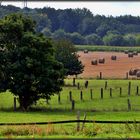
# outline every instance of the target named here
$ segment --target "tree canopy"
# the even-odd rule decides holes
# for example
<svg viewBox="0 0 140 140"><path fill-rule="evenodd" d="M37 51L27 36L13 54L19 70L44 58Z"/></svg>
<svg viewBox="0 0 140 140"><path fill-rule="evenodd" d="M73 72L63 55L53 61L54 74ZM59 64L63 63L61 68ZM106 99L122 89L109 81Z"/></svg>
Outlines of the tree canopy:
<svg viewBox="0 0 140 140"><path fill-rule="evenodd" d="M42 34L36 33L35 28L35 23L32 19L21 14L12 14L7 16L0 20L0 58L1 56L0 63L0 92L8 90L12 93L19 98L20 107L25 110L38 100L41 98L49 99L53 94L58 92L61 90L61 86L63 78L63 65L55 59L54 54L54 49L52 43Z"/></svg>
<svg viewBox="0 0 140 140"><path fill-rule="evenodd" d="M127 15L115 17L111 16L98 15L94 15L89 9L85 8L81 9L80 8L72 9L72 8L61 10L63 9L57 9L49 7L31 9L29 8L24 8L22 9L14 6L8 5L10 6L0 6L0 18L1 18L10 13L24 13L25 15L29 15L36 21L36 25L35 27L36 31L44 33L48 38L48 34L51 35L50 37L57 40L59 38L63 38L71 40L74 44L78 45L83 44L87 44L87 42L86 37L90 35L92 36L93 34L97 36L101 39L101 43L102 45L106 45L103 40L103 38L107 35L108 31L117 31L123 38L122 37L125 46L132 46L129 44L134 44L134 40L137 40L136 36L134 36L135 38L132 42L127 40L126 36L130 34L134 35L136 34L140 34L140 18L139 16L135 16ZM98 40L97 43L89 41L90 46L91 45L99 45ZM112 43L115 44L120 44L119 42L117 43ZM139 43L135 43L136 46Z"/></svg>
<svg viewBox="0 0 140 140"><path fill-rule="evenodd" d="M56 58L58 61L63 63L65 70L65 76L72 75L77 75L83 72L84 68L83 64L82 63L79 59L79 55L76 52L76 50L74 46L70 41L66 40L58 40L60 41L55 41L55 44L54 42L56 49L56 55L55 53Z"/></svg>

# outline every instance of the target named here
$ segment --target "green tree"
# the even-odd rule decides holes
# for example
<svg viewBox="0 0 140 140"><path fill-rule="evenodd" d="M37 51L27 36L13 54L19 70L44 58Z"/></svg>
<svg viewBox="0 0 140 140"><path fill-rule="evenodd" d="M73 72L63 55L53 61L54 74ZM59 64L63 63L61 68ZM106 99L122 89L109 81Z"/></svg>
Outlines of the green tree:
<svg viewBox="0 0 140 140"><path fill-rule="evenodd" d="M52 35L51 31L46 27L47 28L44 28L41 32L47 37L51 37Z"/></svg>
<svg viewBox="0 0 140 140"><path fill-rule="evenodd" d="M101 37L96 34L89 34L91 35L87 35L86 38L86 43L89 45L103 45L103 41L102 41Z"/></svg>
<svg viewBox="0 0 140 140"><path fill-rule="evenodd" d="M136 37L136 45L139 46L140 46L140 35L139 33Z"/></svg>
<svg viewBox="0 0 140 140"><path fill-rule="evenodd" d="M57 60L62 63L63 63L65 70L65 74L66 76L71 75L77 75L83 72L84 68L83 64L82 63L79 59L79 55L77 55L76 50L74 46L70 41L66 40L60 40L54 43L56 47L56 55L55 55Z"/></svg>
<svg viewBox="0 0 140 140"><path fill-rule="evenodd" d="M71 32L69 39L69 41L70 39L72 43L77 45L81 45L80 44L82 45L85 44L85 40L83 36L80 34L76 32L72 33Z"/></svg>
<svg viewBox="0 0 140 140"><path fill-rule="evenodd" d="M122 35L114 34L110 33L112 34L107 34L107 35L103 37L103 41L105 45L112 46L122 46L124 41Z"/></svg>
<svg viewBox="0 0 140 140"><path fill-rule="evenodd" d="M0 63L0 90L3 91L8 90L15 95L18 96L21 109L26 110L34 103L41 98L49 99L51 95L61 90L61 81L63 78L63 65L57 61L54 57L54 50L52 44L43 34L39 34L35 32L35 24L29 17L25 17L20 14L12 14L0 20L0 58L1 56Z"/></svg>
<svg viewBox="0 0 140 140"><path fill-rule="evenodd" d="M126 34L125 36L124 34L124 38L123 36L125 43L125 45L130 46L135 46L136 44L136 38L134 34Z"/></svg>
<svg viewBox="0 0 140 140"><path fill-rule="evenodd" d="M56 30L53 34L52 36L54 40L67 39L67 33L62 29L58 29L60 30Z"/></svg>

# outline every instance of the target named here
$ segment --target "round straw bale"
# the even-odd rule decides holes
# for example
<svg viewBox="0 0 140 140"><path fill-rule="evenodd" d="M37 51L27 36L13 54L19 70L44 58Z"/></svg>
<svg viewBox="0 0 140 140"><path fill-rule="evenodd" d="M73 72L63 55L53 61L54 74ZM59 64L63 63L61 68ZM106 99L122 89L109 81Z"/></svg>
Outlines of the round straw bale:
<svg viewBox="0 0 140 140"><path fill-rule="evenodd" d="M128 53L128 57L133 57L133 53Z"/></svg>
<svg viewBox="0 0 140 140"><path fill-rule="evenodd" d="M140 69L134 69L134 74L136 75L137 72L140 71Z"/></svg>
<svg viewBox="0 0 140 140"><path fill-rule="evenodd" d="M112 57L111 55L111 60L116 60L117 58L117 57L113 55Z"/></svg>
<svg viewBox="0 0 140 140"><path fill-rule="evenodd" d="M129 75L134 75L134 70L132 69L129 70Z"/></svg>
<svg viewBox="0 0 140 140"><path fill-rule="evenodd" d="M137 72L140 71L140 69L130 69L129 74L130 75L136 75Z"/></svg>
<svg viewBox="0 0 140 140"><path fill-rule="evenodd" d="M126 50L124 52L125 54L129 54L127 53L130 51Z"/></svg>
<svg viewBox="0 0 140 140"><path fill-rule="evenodd" d="M105 58L100 58L99 61L99 63L105 63Z"/></svg>
<svg viewBox="0 0 140 140"><path fill-rule="evenodd" d="M138 72L137 70L136 76L139 77L140 77L140 69Z"/></svg>
<svg viewBox="0 0 140 140"><path fill-rule="evenodd" d="M88 53L88 50L84 50L84 53Z"/></svg>
<svg viewBox="0 0 140 140"><path fill-rule="evenodd" d="M97 65L98 64L97 59L93 59L91 62L92 65Z"/></svg>
<svg viewBox="0 0 140 140"><path fill-rule="evenodd" d="M133 55L138 55L138 53L139 52L135 51L134 50Z"/></svg>

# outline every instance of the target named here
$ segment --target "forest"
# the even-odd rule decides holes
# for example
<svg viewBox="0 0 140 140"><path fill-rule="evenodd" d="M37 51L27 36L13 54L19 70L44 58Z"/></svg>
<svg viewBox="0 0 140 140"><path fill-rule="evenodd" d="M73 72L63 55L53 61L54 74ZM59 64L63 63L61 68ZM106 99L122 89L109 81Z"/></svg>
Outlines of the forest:
<svg viewBox="0 0 140 140"><path fill-rule="evenodd" d="M86 8L80 9L79 8L75 9L57 9L49 7L31 9L29 8L21 8L10 5L6 6L1 5L0 8L0 18L1 18L11 13L22 13L26 15L31 16L36 23L36 31L42 33L51 39L57 40L61 39L65 39L70 40L73 44L80 45L96 45L117 46L140 46L140 17L138 16L127 15L115 17L111 16L98 15L94 15L90 10Z"/></svg>

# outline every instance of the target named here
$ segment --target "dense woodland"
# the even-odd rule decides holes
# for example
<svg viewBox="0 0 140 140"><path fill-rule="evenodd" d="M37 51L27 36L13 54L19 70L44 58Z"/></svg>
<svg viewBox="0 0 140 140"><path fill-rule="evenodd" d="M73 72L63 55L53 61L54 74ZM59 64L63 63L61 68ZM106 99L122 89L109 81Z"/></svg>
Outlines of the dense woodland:
<svg viewBox="0 0 140 140"><path fill-rule="evenodd" d="M59 9L57 10L54 8L49 7L39 8L32 9L28 8L21 9L21 8L9 5L10 6L0 6L0 18L1 18L11 13L23 13L32 17L36 22L36 30L37 32L41 32L48 37L57 40L64 38L69 40L76 44L100 45L115 46L140 46L140 17L137 17L129 15L115 17L111 16L105 17L107 16L101 15L95 15L89 10L85 8L81 9L64 9L66 10Z"/></svg>

